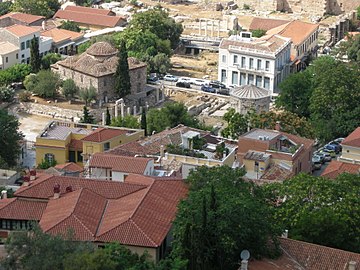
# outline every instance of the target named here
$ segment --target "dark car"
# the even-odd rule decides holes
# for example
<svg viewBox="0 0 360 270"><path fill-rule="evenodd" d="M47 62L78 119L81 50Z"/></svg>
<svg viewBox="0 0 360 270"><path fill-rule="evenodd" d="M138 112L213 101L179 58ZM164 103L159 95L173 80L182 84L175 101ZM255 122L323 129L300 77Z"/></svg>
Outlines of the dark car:
<svg viewBox="0 0 360 270"><path fill-rule="evenodd" d="M216 89L212 88L212 87L207 85L203 85L201 88L202 91L212 93L216 93Z"/></svg>
<svg viewBox="0 0 360 270"><path fill-rule="evenodd" d="M342 147L340 143L334 140L335 141L332 141L328 144L330 145L334 145L339 147L339 151L341 152L342 151Z"/></svg>
<svg viewBox="0 0 360 270"><path fill-rule="evenodd" d="M226 96L230 95L230 90L226 88L221 88L217 90L217 93L223 95L228 95Z"/></svg>
<svg viewBox="0 0 360 270"><path fill-rule="evenodd" d="M152 84L158 84L160 83L159 78L155 76L152 76L147 78L147 83Z"/></svg>
<svg viewBox="0 0 360 270"><path fill-rule="evenodd" d="M225 88L223 89L227 88L225 84L224 84L219 81L210 81L209 86L213 88Z"/></svg>
<svg viewBox="0 0 360 270"><path fill-rule="evenodd" d="M340 145L332 144L328 144L323 147L326 149L327 149L335 151L335 152L337 155L340 151Z"/></svg>
<svg viewBox="0 0 360 270"><path fill-rule="evenodd" d="M182 81L180 81L176 83L176 86L179 87L186 88L190 88L190 83Z"/></svg>

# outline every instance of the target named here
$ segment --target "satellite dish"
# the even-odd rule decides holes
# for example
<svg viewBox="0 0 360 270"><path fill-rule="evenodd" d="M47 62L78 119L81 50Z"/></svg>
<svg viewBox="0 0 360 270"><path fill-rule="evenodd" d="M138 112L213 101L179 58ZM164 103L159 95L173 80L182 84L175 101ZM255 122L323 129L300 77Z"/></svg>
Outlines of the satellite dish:
<svg viewBox="0 0 360 270"><path fill-rule="evenodd" d="M250 252L247 250L242 250L241 254L240 255L241 259L244 260L248 260L250 257Z"/></svg>

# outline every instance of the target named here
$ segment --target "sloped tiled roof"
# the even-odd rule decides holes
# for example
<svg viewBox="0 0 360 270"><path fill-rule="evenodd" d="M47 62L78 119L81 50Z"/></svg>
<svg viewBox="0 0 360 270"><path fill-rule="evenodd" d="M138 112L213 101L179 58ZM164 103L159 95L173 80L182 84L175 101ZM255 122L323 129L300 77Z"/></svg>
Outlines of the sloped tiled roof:
<svg viewBox="0 0 360 270"><path fill-rule="evenodd" d="M86 13L90 14L107 15L111 15L113 12L111 10L103 9L94 8L78 6L68 6L64 9L67 11L72 11Z"/></svg>
<svg viewBox="0 0 360 270"><path fill-rule="evenodd" d="M291 170L286 169L276 164L273 164L268 168L260 178L261 180L272 181L281 182L285 180L290 178L293 174Z"/></svg>
<svg viewBox="0 0 360 270"><path fill-rule="evenodd" d="M353 132L349 134L341 144L356 147L360 147L360 126L353 131Z"/></svg>
<svg viewBox="0 0 360 270"><path fill-rule="evenodd" d="M22 25L18 25L17 24L7 27L3 28L8 31L14 35L18 37L21 37L37 33L39 30L35 28L28 26Z"/></svg>
<svg viewBox="0 0 360 270"><path fill-rule="evenodd" d="M19 51L19 47L9 42L5 41L6 42L0 42L0 55L4 55L14 52Z"/></svg>
<svg viewBox="0 0 360 270"><path fill-rule="evenodd" d="M77 164L73 162L67 162L69 163L60 164L56 165L55 168L63 171L70 172L80 172L84 171L84 168Z"/></svg>
<svg viewBox="0 0 360 270"><path fill-rule="evenodd" d="M325 169L321 175L321 176L329 178L334 179L339 175L343 173L358 174L360 169L360 164L355 164L332 160Z"/></svg>
<svg viewBox="0 0 360 270"><path fill-rule="evenodd" d="M83 35L84 34L72 31L71 31L64 29L55 28L48 30L41 33L41 36L51 37L52 38L54 43L57 43L62 42L68 40L72 40L72 41L82 37Z"/></svg>
<svg viewBox="0 0 360 270"><path fill-rule="evenodd" d="M101 128L97 128L97 129L85 137L81 139L82 141L99 142L103 142L111 139L118 136L125 134L129 132L129 130L119 129Z"/></svg>
<svg viewBox="0 0 360 270"><path fill-rule="evenodd" d="M47 201L32 201L26 200L19 198L9 198L0 200L0 218L3 219L26 220L40 220L41 217L47 205Z"/></svg>
<svg viewBox="0 0 360 270"><path fill-rule="evenodd" d="M83 142L80 140L75 139L71 139L69 145L67 146L71 149L82 151L83 149Z"/></svg>
<svg viewBox="0 0 360 270"><path fill-rule="evenodd" d="M121 26L124 22L125 24L125 20L123 17L117 16L111 16L91 13L91 14L83 12L73 11L69 10L65 9L67 10L58 10L53 17L53 18L57 18L72 21L79 23L104 27L110 27Z"/></svg>
<svg viewBox="0 0 360 270"><path fill-rule="evenodd" d="M241 85L243 86L238 86L234 88L232 92L229 94L233 97L241 99L260 99L268 97L270 97L270 95L269 91L263 88L258 87L254 85Z"/></svg>
<svg viewBox="0 0 360 270"><path fill-rule="evenodd" d="M249 30L257 30L259 29L267 31L274 28L285 24L289 22L288 20L271 19L267 18L254 17L250 25Z"/></svg>
<svg viewBox="0 0 360 270"><path fill-rule="evenodd" d="M17 12L13 12L6 14L0 17L0 20L9 17L19 21L24 22L28 24L30 24L39 20L44 19L46 18L42 16L40 16L29 14Z"/></svg>
<svg viewBox="0 0 360 270"><path fill-rule="evenodd" d="M90 157L89 166L90 168L94 167L101 168L109 168L113 171L140 174L144 174L146 168L148 164L152 159L151 158L133 157L114 155L106 153L96 153Z"/></svg>

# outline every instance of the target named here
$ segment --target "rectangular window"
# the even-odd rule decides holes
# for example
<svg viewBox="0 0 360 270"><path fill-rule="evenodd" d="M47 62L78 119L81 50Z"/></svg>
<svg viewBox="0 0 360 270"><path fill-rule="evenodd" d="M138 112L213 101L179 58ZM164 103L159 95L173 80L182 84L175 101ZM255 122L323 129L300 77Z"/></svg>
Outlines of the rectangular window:
<svg viewBox="0 0 360 270"><path fill-rule="evenodd" d="M238 55L234 55L233 58L233 62L234 66L236 64L238 64Z"/></svg>
<svg viewBox="0 0 360 270"><path fill-rule="evenodd" d="M221 82L225 83L226 81L227 73L226 75L226 70L222 69L221 72Z"/></svg>
<svg viewBox="0 0 360 270"><path fill-rule="evenodd" d="M5 61L6 61L7 64L8 62L8 58L7 56Z"/></svg>
<svg viewBox="0 0 360 270"><path fill-rule="evenodd" d="M245 85L246 83L246 73L240 73L240 85Z"/></svg>
<svg viewBox="0 0 360 270"><path fill-rule="evenodd" d="M262 69L262 62L259 58L257 61L257 69L260 70Z"/></svg>
<svg viewBox="0 0 360 270"><path fill-rule="evenodd" d="M264 80L264 88L266 89L270 89L270 78L269 77L265 77Z"/></svg>
<svg viewBox="0 0 360 270"><path fill-rule="evenodd" d="M270 70L270 63L271 62L267 61L265 63L265 70L268 71Z"/></svg>
<svg viewBox="0 0 360 270"><path fill-rule="evenodd" d="M222 62L225 63L226 63L226 55L222 55Z"/></svg>
<svg viewBox="0 0 360 270"><path fill-rule="evenodd" d="M232 84L237 85L238 83L238 72L233 71L232 74Z"/></svg>
<svg viewBox="0 0 360 270"><path fill-rule="evenodd" d="M248 74L248 85L253 85L254 83L254 75L252 74Z"/></svg>
<svg viewBox="0 0 360 270"><path fill-rule="evenodd" d="M241 67L244 68L246 67L246 59L247 58L243 57L241 59Z"/></svg>
<svg viewBox="0 0 360 270"><path fill-rule="evenodd" d="M25 48L25 42L21 42L21 50L24 50Z"/></svg>
<svg viewBox="0 0 360 270"><path fill-rule="evenodd" d="M77 151L77 162L82 162L83 160L82 151Z"/></svg>
<svg viewBox="0 0 360 270"><path fill-rule="evenodd" d="M106 151L110 149L110 142L106 142L105 144L104 142L104 151Z"/></svg>
<svg viewBox="0 0 360 270"><path fill-rule="evenodd" d="M27 40L26 43L26 48L29 48L30 46L30 40Z"/></svg>
<svg viewBox="0 0 360 270"><path fill-rule="evenodd" d="M256 76L256 86L258 87L262 87L262 77L260 76Z"/></svg>
<svg viewBox="0 0 360 270"><path fill-rule="evenodd" d="M18 52L16 55L16 59L20 58L19 57Z"/></svg>
<svg viewBox="0 0 360 270"><path fill-rule="evenodd" d="M254 68L254 60L255 59L251 58L249 60L249 68L252 69Z"/></svg>
<svg viewBox="0 0 360 270"><path fill-rule="evenodd" d="M75 157L75 151L69 151L69 162L76 162Z"/></svg>

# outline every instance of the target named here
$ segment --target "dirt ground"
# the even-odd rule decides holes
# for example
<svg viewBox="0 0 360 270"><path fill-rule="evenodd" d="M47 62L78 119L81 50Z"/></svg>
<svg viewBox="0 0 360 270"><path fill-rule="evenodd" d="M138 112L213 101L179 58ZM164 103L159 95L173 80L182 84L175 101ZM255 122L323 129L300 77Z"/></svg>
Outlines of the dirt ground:
<svg viewBox="0 0 360 270"><path fill-rule="evenodd" d="M85 105L83 102L79 101L72 101L70 104L69 101L64 99L60 97L56 98L55 100L51 99L44 99L36 96L32 96L34 97L31 97L33 103L34 102L41 104L53 106L66 109L79 110Z"/></svg>

